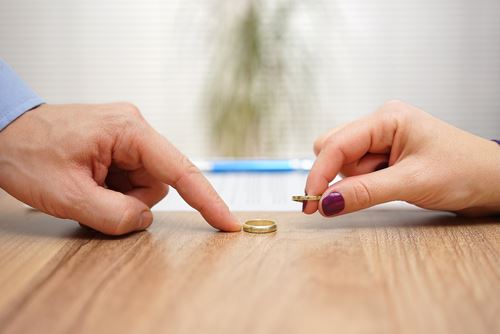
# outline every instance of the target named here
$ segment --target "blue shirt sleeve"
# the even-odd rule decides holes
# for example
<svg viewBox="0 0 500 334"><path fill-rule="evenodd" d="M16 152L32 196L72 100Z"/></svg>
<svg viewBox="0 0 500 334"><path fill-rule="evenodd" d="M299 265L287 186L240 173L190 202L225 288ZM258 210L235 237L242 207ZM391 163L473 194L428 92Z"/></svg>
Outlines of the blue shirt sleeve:
<svg viewBox="0 0 500 334"><path fill-rule="evenodd" d="M0 58L0 131L28 110L32 109L45 102L32 90L31 90L13 70L13 69Z"/></svg>

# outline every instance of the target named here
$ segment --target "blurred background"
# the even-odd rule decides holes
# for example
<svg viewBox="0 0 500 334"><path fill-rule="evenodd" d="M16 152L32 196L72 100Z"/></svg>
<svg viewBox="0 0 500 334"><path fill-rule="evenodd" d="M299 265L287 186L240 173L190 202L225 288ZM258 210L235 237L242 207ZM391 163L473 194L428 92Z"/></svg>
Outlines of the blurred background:
<svg viewBox="0 0 500 334"><path fill-rule="evenodd" d="M93 0L79 1L57 0L0 0L0 55L49 103L88 103L130 101L137 105L151 124L189 156L197 158L232 156L275 157L308 157L315 137L327 130L373 111L387 99L400 99L418 106L446 121L476 134L489 138L500 137L500 2L496 0L419 0L298 1L286 0Z"/></svg>

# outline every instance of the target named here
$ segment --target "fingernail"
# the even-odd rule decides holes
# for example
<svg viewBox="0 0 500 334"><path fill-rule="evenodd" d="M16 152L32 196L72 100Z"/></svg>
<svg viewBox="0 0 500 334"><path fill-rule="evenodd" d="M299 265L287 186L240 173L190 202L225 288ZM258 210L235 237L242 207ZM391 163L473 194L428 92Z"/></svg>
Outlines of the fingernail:
<svg viewBox="0 0 500 334"><path fill-rule="evenodd" d="M141 213L140 220L138 230L142 230L147 228L151 223L153 219L153 215L152 215L151 211L144 211Z"/></svg>
<svg viewBox="0 0 500 334"><path fill-rule="evenodd" d="M322 199L322 207L323 213L327 216L331 216L336 214L342 211L345 207L345 202L343 197L340 193L336 192L332 192Z"/></svg>
<svg viewBox="0 0 500 334"><path fill-rule="evenodd" d="M305 210L305 206L306 208L307 201L303 201L302 204L302 212L306 211ZM304 189L304 193L307 197L307 193Z"/></svg>
<svg viewBox="0 0 500 334"><path fill-rule="evenodd" d="M375 171L378 171L384 169L388 167L388 162L383 162L379 164L378 164L375 169Z"/></svg>

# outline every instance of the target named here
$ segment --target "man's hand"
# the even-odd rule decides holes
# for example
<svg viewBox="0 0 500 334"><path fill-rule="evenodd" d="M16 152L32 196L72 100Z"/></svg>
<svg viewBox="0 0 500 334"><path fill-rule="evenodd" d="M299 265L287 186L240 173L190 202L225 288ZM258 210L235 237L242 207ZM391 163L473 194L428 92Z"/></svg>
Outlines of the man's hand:
<svg viewBox="0 0 500 334"><path fill-rule="evenodd" d="M60 218L68 218L107 234L118 235L147 228L152 222L153 218L150 208L167 195L169 185L175 188L186 202L199 211L210 225L224 231L240 231L240 226L226 205L206 179L194 165L170 143L147 124L136 107L127 103L99 105L43 105L24 114L0 133L0 187L18 199L42 211Z"/></svg>

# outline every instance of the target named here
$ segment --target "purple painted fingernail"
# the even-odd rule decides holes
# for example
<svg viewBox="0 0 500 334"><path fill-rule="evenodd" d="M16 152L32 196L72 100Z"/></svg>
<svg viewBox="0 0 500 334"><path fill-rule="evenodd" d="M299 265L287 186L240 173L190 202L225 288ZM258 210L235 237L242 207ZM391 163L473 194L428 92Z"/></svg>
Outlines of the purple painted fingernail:
<svg viewBox="0 0 500 334"><path fill-rule="evenodd" d="M379 164L378 164L375 169L375 171L378 171L384 169L388 167L388 162L383 162Z"/></svg>
<svg viewBox="0 0 500 334"><path fill-rule="evenodd" d="M343 197L340 193L336 192L332 192L322 199L322 209L325 215L330 216L332 216L342 211L345 207L345 202Z"/></svg>

